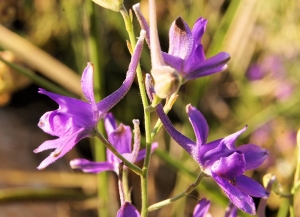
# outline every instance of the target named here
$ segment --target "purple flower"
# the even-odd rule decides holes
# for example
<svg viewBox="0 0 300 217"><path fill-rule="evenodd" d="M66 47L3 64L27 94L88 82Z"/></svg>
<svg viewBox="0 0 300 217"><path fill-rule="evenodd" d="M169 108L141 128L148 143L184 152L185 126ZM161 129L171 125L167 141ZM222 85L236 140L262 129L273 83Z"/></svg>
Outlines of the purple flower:
<svg viewBox="0 0 300 217"><path fill-rule="evenodd" d="M207 20L201 17L196 21L194 25L192 31L189 27L184 20L179 16L172 24L170 28L169 35L169 49L168 53L162 52L165 63L176 69L182 78L182 83L194 79L215 73L223 71L228 67L226 63L230 60L230 55L225 52L221 52L214 56L208 59L206 59L204 52L203 46L200 42L202 38L206 28ZM141 12L138 4L133 6L133 7L142 29L146 30L146 41L149 47L150 42L149 31L149 27L144 17Z"/></svg>
<svg viewBox="0 0 300 217"><path fill-rule="evenodd" d="M121 207L118 212L116 216L117 217L140 217L140 214L139 213L133 205L128 202L125 202Z"/></svg>
<svg viewBox="0 0 300 217"><path fill-rule="evenodd" d="M195 207L193 213L193 217L206 217L210 206L210 201L205 199L206 198L204 198L200 200Z"/></svg>
<svg viewBox="0 0 300 217"><path fill-rule="evenodd" d="M206 217L211 216L208 212L210 205L210 201L204 198L200 200L195 207L193 213L193 217ZM224 217L237 217L237 210L236 206L235 206L231 203L230 203L226 210Z"/></svg>
<svg viewBox="0 0 300 217"><path fill-rule="evenodd" d="M98 122L111 108L123 98L130 88L136 73L136 68L138 64L142 50L143 40L145 36L145 32L141 30L141 35L138 42L126 75L126 78L120 88L99 102L95 102L93 87L93 65L89 63L83 72L81 82L83 94L87 101L87 102L53 93L40 89L39 93L45 94L58 103L59 107L57 110L46 112L40 119L38 126L45 132L51 135L59 137L56 139L46 141L33 151L36 153L50 149L55 149L38 167L38 169L43 169L66 154L69 150L73 148L78 141L84 138L93 136Z"/></svg>
<svg viewBox="0 0 300 217"><path fill-rule="evenodd" d="M190 105L187 105L186 109L196 137L196 142L183 135L175 129L164 112L160 103L156 109L157 113L166 129L176 142L183 147L200 166L204 171L204 172L212 177L223 190L233 204L243 211L253 215L255 214L255 206L252 197L264 197L268 196L268 192L258 183L249 177L243 175L246 170L251 170L257 168L265 160L268 155L268 151L258 146L251 144L242 145L236 148L235 145L235 141L240 134L246 130L246 127L239 131L226 137L207 143L208 132L209 130L207 122L201 113L194 107Z"/></svg>
<svg viewBox="0 0 300 217"><path fill-rule="evenodd" d="M121 124L118 127L116 121L111 113L108 113L104 119L105 128L107 133L109 142L115 147L117 151L125 157L125 158L131 162L135 162L140 160L145 157L145 150L139 151L140 141L134 141L133 151L132 148L132 138L131 127ZM106 162L95 162L84 159L75 159L70 162L71 167L74 169L81 169L85 172L93 173L97 173L105 171L113 171L119 174L119 165L122 161L114 155L111 151L107 149L107 158ZM156 143L152 143L152 151L159 145Z"/></svg>

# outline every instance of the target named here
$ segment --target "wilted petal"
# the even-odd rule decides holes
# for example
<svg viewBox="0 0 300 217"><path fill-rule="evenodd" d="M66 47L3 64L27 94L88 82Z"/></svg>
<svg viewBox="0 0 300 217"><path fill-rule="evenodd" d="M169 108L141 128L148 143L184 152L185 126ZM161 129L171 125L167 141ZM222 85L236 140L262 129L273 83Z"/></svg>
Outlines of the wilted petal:
<svg viewBox="0 0 300 217"><path fill-rule="evenodd" d="M208 136L209 128L206 120L199 110L189 104L186 107L186 112L188 113L189 119L193 127L196 138L196 142L198 147L200 148L201 145L205 144Z"/></svg>
<svg viewBox="0 0 300 217"><path fill-rule="evenodd" d="M246 144L248 145L243 145L238 147L237 150L242 152L244 154L246 162L246 170L251 170L256 168L261 165L268 156L269 152L265 149L253 144Z"/></svg>
<svg viewBox="0 0 300 217"><path fill-rule="evenodd" d="M168 53L172 55L180 58L185 61L185 60L189 59L190 56L194 48L194 39L191 31L189 27L181 17L178 17L172 24L170 28L169 37L170 38L169 45L169 51Z"/></svg>
<svg viewBox="0 0 300 217"><path fill-rule="evenodd" d="M211 169L212 171L220 176L225 177L229 179L232 179L237 176L242 175L245 171L245 164L246 164L244 156L245 155L235 152L234 153L227 157L222 157L211 166Z"/></svg>
<svg viewBox="0 0 300 217"><path fill-rule="evenodd" d="M241 176L237 176L235 179L235 184L236 188L237 188L244 193L245 193L253 197L265 197L269 196L269 194L264 187L254 180L246 176L242 175Z"/></svg>
<svg viewBox="0 0 300 217"><path fill-rule="evenodd" d="M206 198L202 199L197 203L197 204L194 209L193 213L193 217L205 217L208 212L210 205L210 201L205 199Z"/></svg>
<svg viewBox="0 0 300 217"><path fill-rule="evenodd" d="M140 214L139 213L133 205L128 202L125 202L119 210L116 216L117 217L140 217Z"/></svg>
<svg viewBox="0 0 300 217"><path fill-rule="evenodd" d="M114 165L110 163L106 162L95 162L80 158L81 159L75 159L70 161L70 164L71 168L76 169L80 169L84 172L91 173L97 173L105 171L114 171Z"/></svg>
<svg viewBox="0 0 300 217"><path fill-rule="evenodd" d="M138 65L140 58L143 46L143 42L145 37L146 32L143 29L140 34L140 36L137 42L133 55L132 55L130 64L127 72L126 77L121 87L110 95L106 97L98 103L97 104L98 110L102 113L101 116L105 113L118 103L126 94L130 88L134 80L136 72L136 69Z"/></svg>
<svg viewBox="0 0 300 217"><path fill-rule="evenodd" d="M242 192L237 188L233 185L231 184L225 179L212 172L212 176L217 183L223 190L232 203L240 209L245 212L253 215L256 213L255 210L255 205L253 199L248 195Z"/></svg>
<svg viewBox="0 0 300 217"><path fill-rule="evenodd" d="M196 65L192 66L191 64L196 61L194 61L190 63L189 61L188 66L184 67L186 68L193 71L188 72L185 77L185 81L186 81L194 79L213 74L219 72L223 71L228 68L227 67L226 63L230 60L230 55L225 52L221 52L216 55L204 61L200 62ZM200 51L196 51L198 52L201 53L201 49Z"/></svg>

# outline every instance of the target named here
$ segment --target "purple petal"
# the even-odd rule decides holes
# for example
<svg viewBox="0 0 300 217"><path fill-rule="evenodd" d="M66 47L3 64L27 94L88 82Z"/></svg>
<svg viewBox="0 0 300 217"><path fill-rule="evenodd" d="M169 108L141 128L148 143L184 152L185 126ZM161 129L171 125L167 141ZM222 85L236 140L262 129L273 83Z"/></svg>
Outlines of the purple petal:
<svg viewBox="0 0 300 217"><path fill-rule="evenodd" d="M125 202L121 207L118 212L116 216L117 217L140 217L140 214L139 213L133 205L128 202Z"/></svg>
<svg viewBox="0 0 300 217"><path fill-rule="evenodd" d="M169 51L168 53L172 55L180 58L184 60L184 61L190 58L190 56L194 48L194 39L191 31L189 27L181 17L178 17L172 24L170 28L169 35L169 40L170 38L169 45Z"/></svg>
<svg viewBox="0 0 300 217"><path fill-rule="evenodd" d="M175 69L176 69L177 72L182 73L183 69L183 60L180 58L169 54L164 52L162 52L163 58L165 63Z"/></svg>
<svg viewBox="0 0 300 217"><path fill-rule="evenodd" d="M199 18L198 18L193 27L192 32L194 39L196 44L200 42L202 39L202 37L206 29L207 21L207 20L201 17Z"/></svg>
<svg viewBox="0 0 300 217"><path fill-rule="evenodd" d="M94 80L93 77L94 69L92 63L88 63L86 68L84 70L82 74L81 83L82 90L84 95L88 102L94 106L95 106L94 90L93 87L94 87L93 80Z"/></svg>
<svg viewBox="0 0 300 217"><path fill-rule="evenodd" d="M188 61L185 62L183 69L183 77L189 76L188 74L192 73L193 71L197 69L198 65L199 65L205 61L206 59L203 47L201 44L197 44L199 45L196 45L193 53L188 60Z"/></svg>
<svg viewBox="0 0 300 217"><path fill-rule="evenodd" d="M222 157L211 166L211 169L212 171L220 176L225 177L229 179L232 179L243 174L245 171L245 166L246 164L244 156L245 155L235 152L234 153L227 157Z"/></svg>
<svg viewBox="0 0 300 217"><path fill-rule="evenodd" d="M190 80L209 75L219 72L223 71L228 68L227 67L226 63L230 60L230 55L225 52L221 52L216 55L206 60L201 62L193 67L192 66L191 64L196 61L190 62L188 62L189 66L185 66L185 68L187 68L191 71L186 75L185 80L186 81ZM202 51L200 50L201 51L196 51L198 52Z"/></svg>
<svg viewBox="0 0 300 217"><path fill-rule="evenodd" d="M77 142L82 139L88 136L87 134L83 134L84 130L83 128L82 128L72 134L68 135L64 135L64 136L54 140L50 140L46 141L43 143L36 149L33 151L36 153L49 149L57 148L55 150L55 151L50 154L47 158L43 160L37 168L41 170L42 169L43 169L63 156L74 147Z"/></svg>
<svg viewBox="0 0 300 217"><path fill-rule="evenodd" d="M102 100L98 103L97 104L98 110L103 114L105 113L118 103L127 93L131 86L134 80L136 72L136 69L138 65L140 58L143 46L143 42L145 37L146 32L142 30L139 39L137 43L133 54L131 60L126 76L126 77L123 83L120 88Z"/></svg>
<svg viewBox="0 0 300 217"><path fill-rule="evenodd" d="M255 205L252 198L248 195L242 192L237 188L231 184L225 179L212 172L212 176L217 183L222 189L233 204L243 211L250 214L254 215L256 213L255 209Z"/></svg>
<svg viewBox="0 0 300 217"><path fill-rule="evenodd" d="M218 160L222 157L226 157L232 154L234 151L227 148L225 144L220 142L224 139L219 139L214 141L213 141L201 146L200 149L199 154L199 158L198 162L205 168L210 167L214 162Z"/></svg>
<svg viewBox="0 0 300 217"><path fill-rule="evenodd" d="M149 26L145 18L141 12L140 9L140 3L136 3L138 4L133 5L133 7L132 7L137 17L139 23L142 29L145 30L146 34L145 38L146 42L148 45L149 48L150 46L150 37Z"/></svg>
<svg viewBox="0 0 300 217"><path fill-rule="evenodd" d="M107 135L108 135L115 131L117 127L117 123L112 113L107 113L104 118L104 124Z"/></svg>
<svg viewBox="0 0 300 217"><path fill-rule="evenodd" d="M242 130L238 131L237 132L225 137L221 142L222 143L224 143L227 147L228 149L232 150L236 150L235 146L235 142L238 136L239 137L247 128L247 126L245 126Z"/></svg>
<svg viewBox="0 0 300 217"><path fill-rule="evenodd" d="M91 173L97 173L105 171L114 171L114 165L108 162L95 162L80 158L79 159L75 159L70 161L70 164L71 168L76 169L80 169L84 172Z"/></svg>
<svg viewBox="0 0 300 217"><path fill-rule="evenodd" d="M246 144L248 145L243 145L238 147L237 150L242 152L244 154L246 162L246 170L251 170L256 168L261 165L268 156L269 152L265 149L253 144Z"/></svg>
<svg viewBox="0 0 300 217"><path fill-rule="evenodd" d="M208 135L209 129L207 122L203 115L202 115L200 111L199 111L194 107L189 104L186 107L186 112L188 113L189 119L193 127L196 138L196 142L198 147L200 148L200 146L206 143Z"/></svg>
<svg viewBox="0 0 300 217"><path fill-rule="evenodd" d="M238 210L236 206L234 206L231 202L226 209L224 217L237 217L237 214Z"/></svg>
<svg viewBox="0 0 300 217"><path fill-rule="evenodd" d="M138 155L135 161L137 162L145 158L146 149L142 149L144 150L139 151ZM152 154L157 147L158 147L158 143L157 142L153 142L155 143L152 143L151 148L151 152Z"/></svg>
<svg viewBox="0 0 300 217"><path fill-rule="evenodd" d="M122 154L127 153L131 153L132 136L131 129L129 126L126 126L122 124L120 124L117 129L108 135L108 141L115 147L118 152ZM108 162L119 162L119 160L108 148L107 150L107 158Z"/></svg>
<svg viewBox="0 0 300 217"><path fill-rule="evenodd" d="M181 146L196 160L197 160L197 155L198 155L195 150L197 147L196 148L196 143L187 137L185 136L175 129L168 117L163 110L163 108L161 104L160 104L156 107L156 111L160 119L169 135Z"/></svg>
<svg viewBox="0 0 300 217"><path fill-rule="evenodd" d="M254 180L246 176L242 175L241 176L237 176L235 179L235 184L236 188L237 188L244 193L253 197L268 197L269 195L269 194L264 187Z"/></svg>
<svg viewBox="0 0 300 217"><path fill-rule="evenodd" d="M195 207L193 213L193 217L205 217L208 212L210 205L210 201L205 199L206 198L204 198L200 200Z"/></svg>
<svg viewBox="0 0 300 217"><path fill-rule="evenodd" d="M43 129L47 133L57 136L64 134L65 132L69 130L67 127L62 128L58 126L68 120L68 117L73 117L73 123L79 127L83 127L87 126L92 128L97 124L93 118L92 108L91 105L83 101L68 97L49 92L45 90L40 88L39 93L46 95L59 104L59 108L52 112L48 112L43 115L40 120L39 127ZM56 131L56 127L60 128Z"/></svg>

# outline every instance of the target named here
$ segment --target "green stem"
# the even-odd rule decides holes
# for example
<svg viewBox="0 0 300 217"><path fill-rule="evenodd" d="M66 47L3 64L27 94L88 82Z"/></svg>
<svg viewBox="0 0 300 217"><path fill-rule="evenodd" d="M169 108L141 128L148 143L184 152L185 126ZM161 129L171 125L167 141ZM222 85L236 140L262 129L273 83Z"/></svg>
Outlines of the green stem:
<svg viewBox="0 0 300 217"><path fill-rule="evenodd" d="M134 172L139 175L142 175L142 170L140 168L133 164L129 161L121 154L117 151L113 145L100 133L97 131L96 130L95 135L105 146L107 148L122 161L124 162L124 164Z"/></svg>
<svg viewBox="0 0 300 217"><path fill-rule="evenodd" d="M149 212L156 210L162 207L170 204L186 196L192 192L200 183L204 177L206 175L201 171L198 176L194 183L189 186L185 191L171 198L167 199L155 204L151 205L148 209Z"/></svg>
<svg viewBox="0 0 300 217"><path fill-rule="evenodd" d="M147 211L148 205L148 168L150 163L151 155L151 141L152 143L151 136L150 113L145 109L150 106L149 105L144 84L144 81L140 65L138 65L137 70L138 86L139 84L140 93L144 110L145 131L146 143L146 152L141 177L141 192L142 202L141 215L142 217L146 217L148 214L148 209ZM128 33L132 49L133 48L134 48L136 43L135 34L134 34L132 21L126 9L124 8L120 11L123 17L125 24L126 29Z"/></svg>
<svg viewBox="0 0 300 217"><path fill-rule="evenodd" d="M99 16L97 16L96 9L98 7L94 2L90 1L86 1L86 13L90 32L89 33L87 39L88 51L88 59L93 63L94 69L94 86L95 100L100 101L104 95L103 80L104 82L103 63L100 61L104 58L100 58L103 56L101 50L102 46L100 41L101 37L101 32L98 27ZM98 207L98 216L110 216L111 214L107 208L109 204L109 190L108 173L97 173L98 193L98 199L99 203ZM94 157L97 162L105 161L106 157L106 151L104 146L100 145L99 140L94 140ZM102 121L98 125L98 129L100 133L104 133L104 127Z"/></svg>

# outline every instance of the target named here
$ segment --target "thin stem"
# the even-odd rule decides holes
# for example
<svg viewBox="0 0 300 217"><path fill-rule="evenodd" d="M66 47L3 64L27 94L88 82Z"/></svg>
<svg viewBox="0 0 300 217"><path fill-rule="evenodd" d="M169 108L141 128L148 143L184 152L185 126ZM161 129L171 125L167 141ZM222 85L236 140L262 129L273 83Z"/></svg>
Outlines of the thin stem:
<svg viewBox="0 0 300 217"><path fill-rule="evenodd" d="M198 176L194 183L189 186L185 191L173 197L162 201L158 203L154 204L150 206L149 205L148 211L150 212L158 209L162 207L170 204L186 196L192 192L200 183L205 176L205 174L201 171Z"/></svg>
<svg viewBox="0 0 300 217"><path fill-rule="evenodd" d="M122 161L124 162L124 164L134 172L139 175L142 175L142 170L140 168L133 164L129 161L117 151L113 145L100 133L97 131L96 130L95 135L105 146L107 148Z"/></svg>
<svg viewBox="0 0 300 217"><path fill-rule="evenodd" d="M94 69L94 89L95 97L96 101L101 101L104 90L103 92L103 86L104 74L102 69L103 63L101 62L102 58L100 38L99 36L100 32L98 26L97 27L98 21L98 17L96 13L96 6L94 2L90 1L86 1L85 5L86 7L86 14L88 21L90 31L87 38L88 52L88 59L93 63ZM98 193L98 200L100 204L98 206L98 216L105 216L110 215L109 210L105 209L109 204L108 196L109 194L107 185L109 185L108 180L107 173L97 173ZM94 157L97 162L105 161L106 155L105 147L100 144L99 140L94 140L94 152L95 156ZM104 131L104 127L102 121L98 125L98 129L102 134Z"/></svg>
<svg viewBox="0 0 300 217"><path fill-rule="evenodd" d="M118 184L119 189L120 203L123 204L125 203L126 199L125 200L125 195L123 183L123 178L124 172L123 174L124 168L124 164L122 161L119 165L119 169Z"/></svg>
<svg viewBox="0 0 300 217"><path fill-rule="evenodd" d="M294 178L294 189L296 185L300 178L300 130L299 128L297 135L297 146L298 152L297 157L296 168Z"/></svg>
<svg viewBox="0 0 300 217"><path fill-rule="evenodd" d="M152 143L151 136L150 113L145 109L150 106L149 105L147 98L144 82L143 76L140 65L138 65L137 70L138 86L139 84L140 93L144 110L145 129L146 145L146 152L145 156L144 163L141 175L141 190L142 204L141 215L142 217L146 217L148 213L147 209L148 207L148 168L150 163L151 155L151 141ZM131 47L134 48L136 43L135 34L134 34L132 21L125 7L119 12L122 14L125 24L125 26L129 36Z"/></svg>

